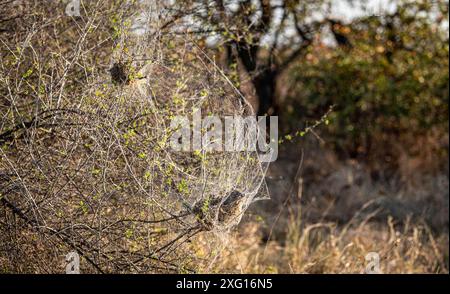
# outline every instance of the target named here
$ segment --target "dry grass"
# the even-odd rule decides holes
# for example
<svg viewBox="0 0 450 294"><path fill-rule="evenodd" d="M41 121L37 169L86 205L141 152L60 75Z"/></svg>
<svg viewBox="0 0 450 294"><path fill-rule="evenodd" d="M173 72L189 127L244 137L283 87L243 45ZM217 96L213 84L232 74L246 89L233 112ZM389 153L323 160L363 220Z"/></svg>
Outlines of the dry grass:
<svg viewBox="0 0 450 294"><path fill-rule="evenodd" d="M374 180L371 176L371 167L360 162L338 160L333 152L308 140L303 144L305 153L302 163L298 166L298 145L285 148L279 160L271 167L268 182L272 197L270 201L256 203L237 231L232 233L212 266L210 260L202 265L204 271L239 273L364 273L368 262L364 259L369 252L377 252L380 257L380 269L382 273L448 273L449 267L448 204L448 172L444 169L436 167L437 153L429 154L422 149L424 155L407 156L403 153L398 159L403 167L387 180L381 179ZM209 239L199 239L196 247L201 253ZM415 172L405 166L412 160L421 166L420 170L413 168Z"/></svg>
<svg viewBox="0 0 450 294"><path fill-rule="evenodd" d="M425 225L411 226L406 226L402 229L396 229L390 220L387 224L363 224L351 229L341 229L332 223L320 223L307 226L300 231L297 224L293 221L288 229L286 239L263 242L262 224L255 222L248 222L230 238L226 248L213 268L215 272L240 273L309 273L313 274L324 273L364 273L367 265L365 257L369 252L379 252L381 273L448 273L448 236L442 236L436 239Z"/></svg>

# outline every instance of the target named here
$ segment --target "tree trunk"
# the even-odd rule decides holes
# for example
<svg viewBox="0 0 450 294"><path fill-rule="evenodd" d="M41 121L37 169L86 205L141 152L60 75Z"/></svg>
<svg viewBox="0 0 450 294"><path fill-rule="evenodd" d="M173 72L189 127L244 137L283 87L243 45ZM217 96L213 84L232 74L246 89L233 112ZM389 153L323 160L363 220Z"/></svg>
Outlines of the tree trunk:
<svg viewBox="0 0 450 294"><path fill-rule="evenodd" d="M252 82L255 89L259 104L257 115L259 116L270 115L277 115L278 111L275 99L276 81L278 77L278 72L276 69L272 68L270 62L258 62L258 53L261 47L243 42L235 44L238 55L247 72L252 78Z"/></svg>
<svg viewBox="0 0 450 294"><path fill-rule="evenodd" d="M259 102L258 113L257 111L258 116L271 115L278 115L278 109L277 104L275 100L276 84L277 80L277 73L271 69L267 69L256 76L252 80L257 96Z"/></svg>

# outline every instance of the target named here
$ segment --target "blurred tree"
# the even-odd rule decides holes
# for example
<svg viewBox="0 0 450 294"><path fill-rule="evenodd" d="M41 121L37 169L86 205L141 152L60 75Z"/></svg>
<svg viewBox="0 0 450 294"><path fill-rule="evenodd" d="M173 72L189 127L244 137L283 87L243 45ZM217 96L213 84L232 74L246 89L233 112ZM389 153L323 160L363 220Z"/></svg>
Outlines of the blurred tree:
<svg viewBox="0 0 450 294"><path fill-rule="evenodd" d="M413 135L423 134L436 127L448 134L448 100L449 96L448 49L448 1L400 1L395 12L382 16L371 16L355 19L350 26L353 48L351 52L343 48L333 48L317 45L308 57L299 61L290 73L290 97L285 107L291 111L293 121L297 124L299 117L315 119L331 105L337 105L332 116L333 122L329 128L338 150L350 157L366 156L373 151L374 142L384 144L391 139L406 133ZM298 93L302 93L302 98L298 100ZM383 150L389 151L385 144Z"/></svg>
<svg viewBox="0 0 450 294"><path fill-rule="evenodd" d="M331 1L327 0L302 1L296 0L279 1L261 0L254 1L250 0L198 0L184 3L173 9L183 11L190 17L188 26L192 26L192 22L197 23L199 27L190 31L203 38L214 36L227 55L227 65L235 70L239 61L243 66L245 71L249 74L259 102L258 115L275 115L278 111L278 104L275 98L277 85L280 76L292 62L305 54L307 48L313 43L314 37L327 22L323 16L321 20L315 20L309 16L319 12L326 13Z"/></svg>

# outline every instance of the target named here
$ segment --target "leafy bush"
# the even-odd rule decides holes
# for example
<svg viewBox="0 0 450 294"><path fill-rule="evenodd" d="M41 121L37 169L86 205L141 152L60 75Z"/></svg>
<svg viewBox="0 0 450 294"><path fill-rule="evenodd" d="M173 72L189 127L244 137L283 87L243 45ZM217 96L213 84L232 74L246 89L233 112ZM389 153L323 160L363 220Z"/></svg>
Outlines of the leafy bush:
<svg viewBox="0 0 450 294"><path fill-rule="evenodd" d="M365 157L379 151L376 146L387 144L394 138L398 139L406 134L412 137L425 135L432 130L437 130L442 135L448 132L449 75L448 70L448 31L444 24L448 23L447 6L443 5L439 7L404 3L397 12L384 18L370 17L359 19L342 28L352 44L352 48L344 47L331 48L319 45L314 47L305 59L300 61L290 72L290 87L285 110L289 115L291 125L296 123L299 119L316 119L332 105L336 105L331 115L327 138L342 155L353 157ZM389 147L379 149L389 151Z"/></svg>

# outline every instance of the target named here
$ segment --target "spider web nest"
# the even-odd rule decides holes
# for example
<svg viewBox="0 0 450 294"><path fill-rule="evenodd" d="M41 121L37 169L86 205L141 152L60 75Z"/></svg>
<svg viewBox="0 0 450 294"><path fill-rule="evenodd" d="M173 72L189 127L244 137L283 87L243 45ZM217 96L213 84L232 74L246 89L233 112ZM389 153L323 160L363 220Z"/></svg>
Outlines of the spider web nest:
<svg viewBox="0 0 450 294"><path fill-rule="evenodd" d="M141 122L142 128L135 133L141 134L146 133L148 137L156 138L157 142L151 142L141 159L148 168L144 176L146 183L141 183L142 187L150 185L152 192L147 201L153 202L178 222L182 222L184 227L217 232L226 232L237 225L250 204L255 201L269 198L268 191L264 180L268 164L261 162L257 151L223 152L212 152L202 149L185 152L171 150L169 140L174 131L170 126L171 119L178 116L192 117L193 113L200 110L204 116L234 117L232 116L246 117L255 115L251 105L199 46L189 39L182 39L175 45L175 41L153 36L152 42L143 37L133 45L134 52L125 54L120 50L115 59L124 63L131 78L129 85L119 88L120 99L130 107L135 109L135 117L139 113L146 117L145 123ZM251 140L252 132L243 132L237 140ZM127 47L125 39L120 47ZM163 44L170 44L172 50ZM145 47L141 44L153 44Z"/></svg>
<svg viewBox="0 0 450 294"><path fill-rule="evenodd" d="M122 49L114 59L124 61L131 77L129 85L113 88L122 106L116 110L128 112L131 108L136 119L128 125L133 126L132 136L125 134L125 144L128 149L137 148L133 151L140 157L129 166L134 184L144 190L144 197L146 221L158 223L176 234L164 245L157 250L160 258L200 232L213 233L207 237L209 250L212 255L220 253L216 249L226 245L229 231L238 225L249 206L255 201L270 198L264 178L269 164L261 161L257 151L226 152L210 152L203 149L186 152L176 151L170 148L169 139L174 131L170 126L171 119L178 116L192 117L194 112L200 110L203 116L235 116L246 117L255 115L251 105L207 55L191 40L184 39L175 45L173 40L169 41L160 36L150 42L143 37L132 46L135 50L131 53L123 54ZM241 140L250 140L251 132L244 132ZM174 49L167 48L165 44L170 44ZM152 46L140 46L143 44L152 44ZM127 46L124 40L122 47Z"/></svg>

